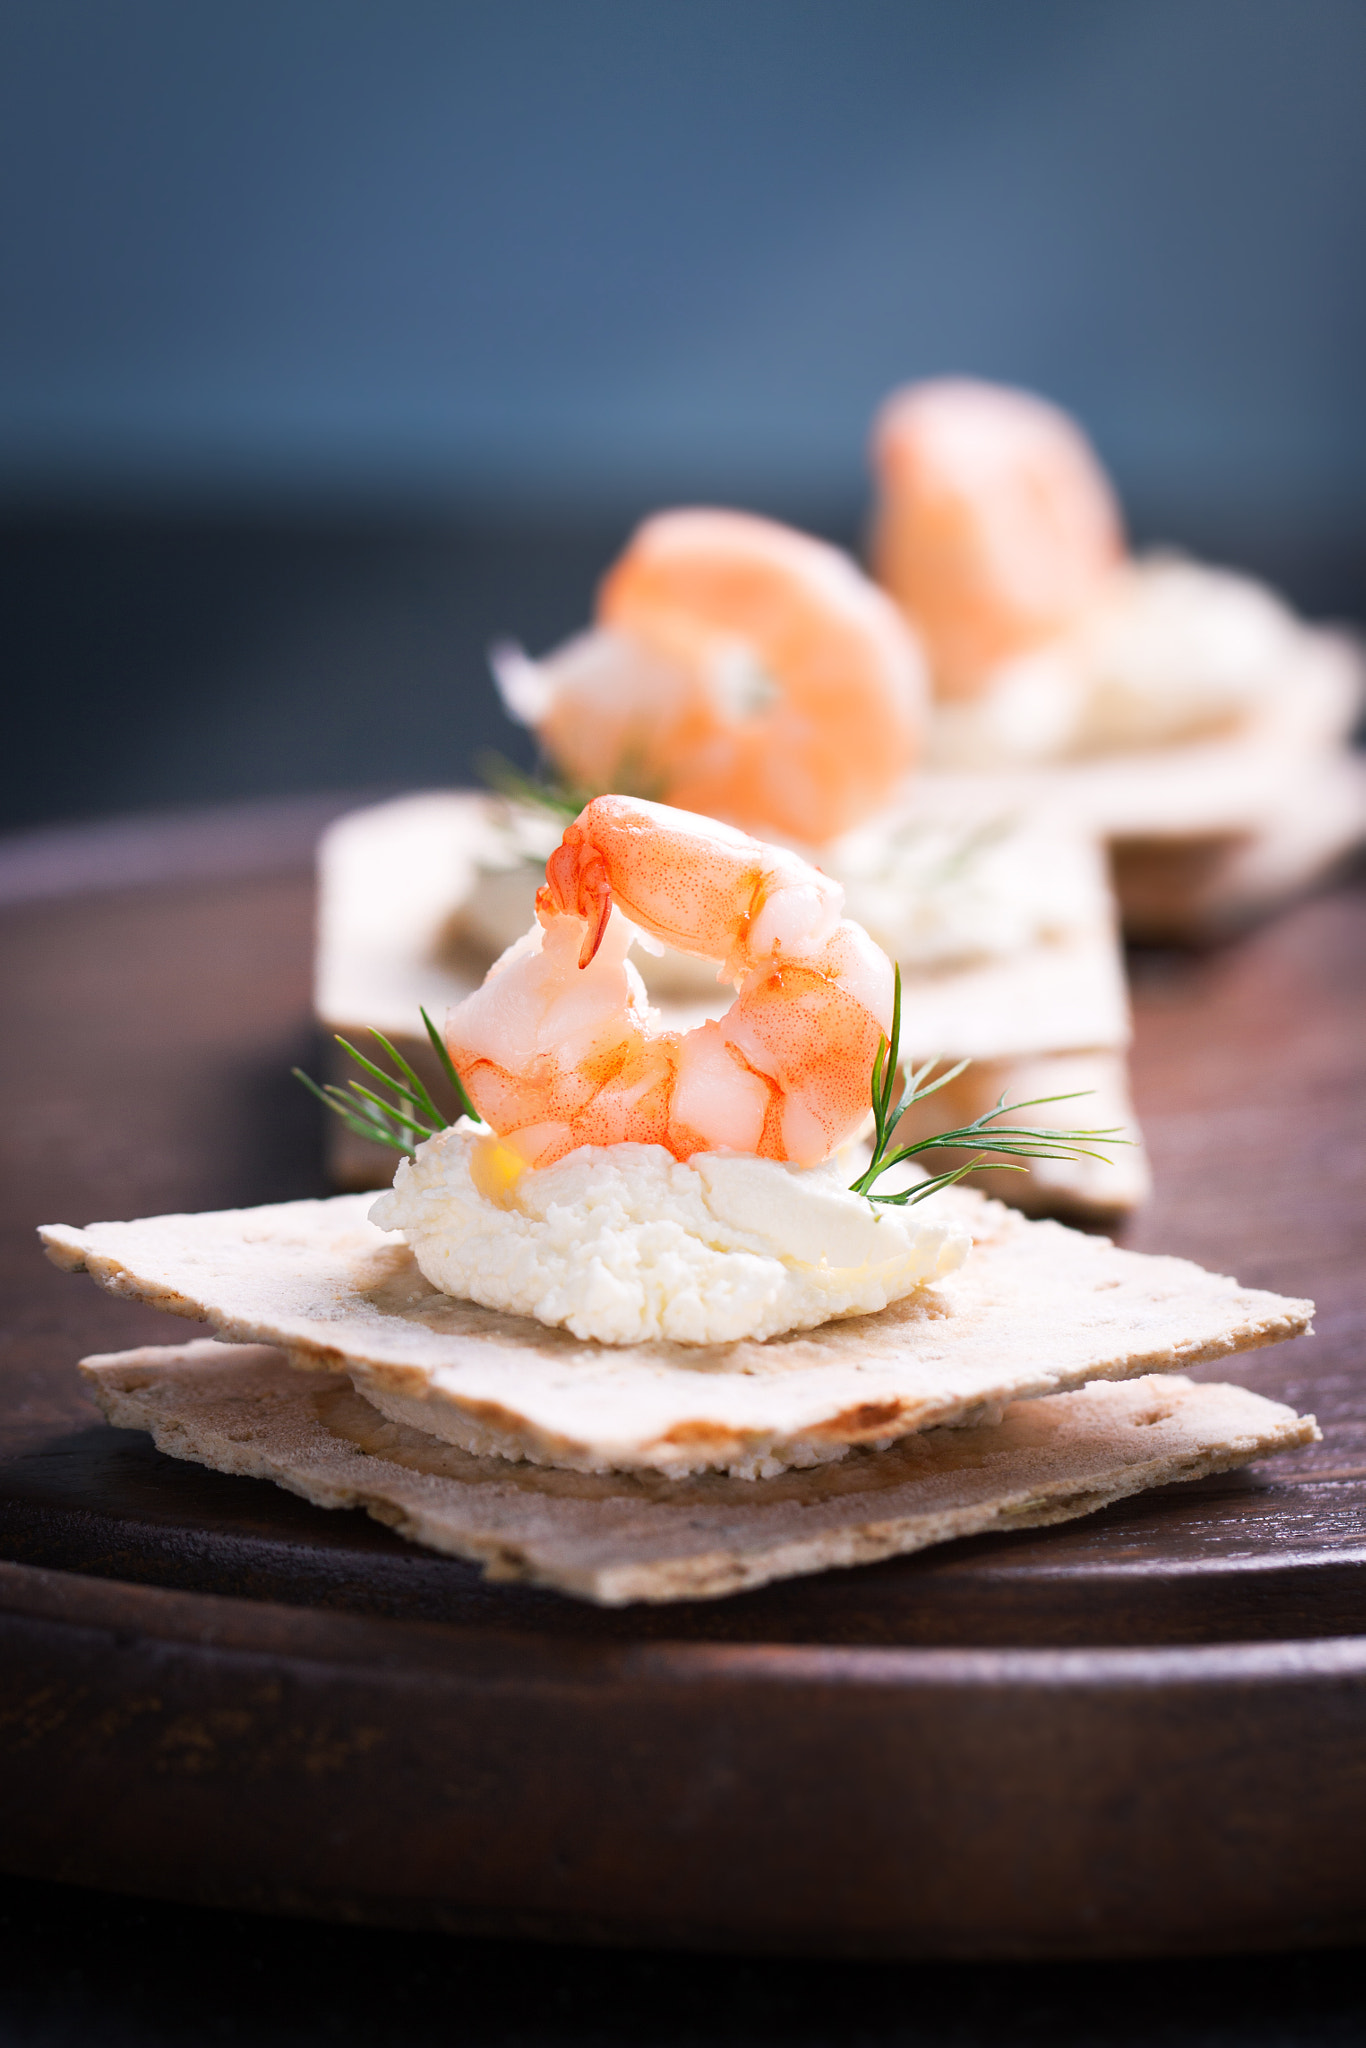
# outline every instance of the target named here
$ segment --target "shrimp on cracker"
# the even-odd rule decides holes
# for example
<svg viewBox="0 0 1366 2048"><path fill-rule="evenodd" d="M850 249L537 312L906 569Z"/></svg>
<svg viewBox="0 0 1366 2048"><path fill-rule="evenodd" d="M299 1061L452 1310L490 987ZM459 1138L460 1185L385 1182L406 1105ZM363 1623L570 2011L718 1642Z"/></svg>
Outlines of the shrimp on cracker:
<svg viewBox="0 0 1366 2048"><path fill-rule="evenodd" d="M941 380L905 387L885 402L874 427L873 456L880 491L873 536L874 572L923 637L939 696L951 699L975 698L1002 665L1066 631L1103 594L1123 558L1122 522L1114 494L1091 448L1077 427L1059 409L1028 393L966 380Z"/></svg>
<svg viewBox="0 0 1366 2048"><path fill-rule="evenodd" d="M608 794L589 802L548 861L534 927L495 963L482 986L452 1010L445 1026L449 1052L478 1111L523 1164L545 1167L582 1145L661 1144L683 1161L700 1151L728 1150L813 1166L854 1133L866 1113L873 1062L893 1015L893 965L861 927L842 916L843 889L795 855L706 818L643 800ZM717 979L734 984L737 998L722 1018L685 1032L661 1030L628 950L640 937L653 950L666 946L719 963Z"/></svg>
<svg viewBox="0 0 1366 2048"><path fill-rule="evenodd" d="M825 843L886 802L920 752L928 687L917 641L892 602L840 550L773 521L733 511L685 508L656 515L641 526L600 587L595 626L540 662L509 646L494 652L495 675L510 713L534 728L565 781L584 791L626 787L677 806L813 845Z"/></svg>

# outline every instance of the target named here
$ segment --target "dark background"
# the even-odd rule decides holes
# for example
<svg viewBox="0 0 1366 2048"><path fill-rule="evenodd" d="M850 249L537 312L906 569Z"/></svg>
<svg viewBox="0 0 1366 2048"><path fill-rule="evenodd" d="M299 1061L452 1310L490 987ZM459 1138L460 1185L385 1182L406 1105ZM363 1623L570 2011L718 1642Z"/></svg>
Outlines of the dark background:
<svg viewBox="0 0 1366 2048"><path fill-rule="evenodd" d="M419 2048L841 2048L1358 2048L1366 2028L1361 1952L1101 1963L959 1964L720 1957L581 1949L316 1924L160 1905L0 1880L0 2042L7 2048Z"/></svg>
<svg viewBox="0 0 1366 2048"><path fill-rule="evenodd" d="M867 418L885 389L908 376L964 370L1035 385L1080 412L1120 482L1138 537L1168 539L1276 577L1311 611L1366 616L1366 7L1352 0L372 0L8 0L0 8L0 642L4 695L0 826L248 794L466 779L481 746L519 749L486 681L485 643L509 631L538 649L586 619L593 581L642 510L683 497L744 503L858 542Z"/></svg>

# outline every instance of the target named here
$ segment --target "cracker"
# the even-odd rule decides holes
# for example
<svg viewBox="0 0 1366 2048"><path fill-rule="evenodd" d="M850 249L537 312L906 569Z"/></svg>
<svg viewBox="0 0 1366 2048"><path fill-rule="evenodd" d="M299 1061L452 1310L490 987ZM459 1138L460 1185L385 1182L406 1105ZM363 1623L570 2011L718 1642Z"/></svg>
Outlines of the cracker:
<svg viewBox="0 0 1366 2048"><path fill-rule="evenodd" d="M1111 922L1069 933L1005 956L912 975L903 970L902 1048L916 1062L929 1058L981 1062L1103 1049L1121 1056L1132 1034L1123 959Z"/></svg>
<svg viewBox="0 0 1366 2048"><path fill-rule="evenodd" d="M1067 1521L1149 1487L1197 1477L1317 1439L1314 1421L1240 1388L1172 1377L1093 1386L1046 1401L1014 1403L995 1425L931 1432L884 1451L754 1484L714 1475L673 1482L650 1475L580 1476L480 1458L380 1416L340 1374L301 1376L274 1349L200 1343L86 1359L80 1369L112 1424L149 1431L160 1450L221 1471L268 1479L324 1508L363 1508L413 1542L481 1564L488 1578L529 1580L604 1605L720 1597L775 1580L905 1554L958 1536Z"/></svg>
<svg viewBox="0 0 1366 2048"><path fill-rule="evenodd" d="M332 823L320 840L318 935L315 968L315 1009L327 1029L353 1032L375 1026L391 1037L421 1035L419 1007L425 1005L437 1019L481 983L487 962L465 957L451 944L451 918L476 885L479 858L494 842L491 799L474 792L427 792L360 809Z"/></svg>
<svg viewBox="0 0 1366 2048"><path fill-rule="evenodd" d="M1148 942L1198 942L1221 937L1250 923L1280 903L1323 880L1366 839L1366 762L1359 753L1341 752L1287 765L1273 803L1254 832L1185 840L1130 838L1114 842L1114 879L1127 931Z"/></svg>
<svg viewBox="0 0 1366 2048"><path fill-rule="evenodd" d="M417 1010L424 1005L437 1017L481 982L486 961L452 940L452 922L476 885L476 859L495 836L490 801L472 793L435 793L406 797L351 813L328 829L319 850L320 907L314 1005L324 1026L349 1034L376 1026L397 1040L424 1045ZM912 1057L993 1058L1072 1048L1123 1047L1131 1031L1109 893L1092 840L1066 835L1081 869L1087 908L1074 927L1010 954L928 969L902 968L907 992L902 1040ZM669 1028L686 1029L727 1009L734 991L712 984L709 998L661 1000L660 1009ZM950 806L957 815L991 824L1001 809L974 783L976 794ZM937 817L943 798L924 808ZM1022 859L1033 841L1022 833Z"/></svg>
<svg viewBox="0 0 1366 2048"><path fill-rule="evenodd" d="M58 1265L88 1272L110 1292L209 1323L223 1339L278 1345L295 1365L347 1370L369 1399L468 1449L588 1470L650 1468L675 1473L712 1467L765 1472L949 1422L975 1419L1004 1401L1182 1367L1284 1339L1309 1328L1313 1304L1247 1289L1180 1259L1135 1254L1051 1222L1031 1222L976 1193L955 1189L938 1197L941 1214L970 1228L975 1246L960 1271L880 1312L765 1341L699 1346L660 1343L610 1347L437 1293L421 1275L409 1251L367 1222L368 1197L345 1196L241 1210L43 1229L44 1246Z"/></svg>

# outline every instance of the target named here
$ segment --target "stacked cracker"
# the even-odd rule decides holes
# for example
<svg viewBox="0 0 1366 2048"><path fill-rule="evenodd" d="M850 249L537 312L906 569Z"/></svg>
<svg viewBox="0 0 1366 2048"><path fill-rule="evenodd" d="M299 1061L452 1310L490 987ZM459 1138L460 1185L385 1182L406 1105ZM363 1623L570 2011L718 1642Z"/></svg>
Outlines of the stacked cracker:
<svg viewBox="0 0 1366 2048"><path fill-rule="evenodd" d="M963 1534L1064 1521L1149 1487L1232 1467L1316 1439L1314 1420L1235 1387L1192 1383L1180 1370L1307 1330L1313 1305L1239 1287L1180 1260L1143 1257L955 1188L934 1198L975 1240L962 1270L885 1311L765 1344L603 1346L435 1293L406 1250L368 1223L364 1197L42 1231L49 1257L119 1295L209 1323L219 1340L85 1360L86 1383L114 1425L149 1430L162 1450L231 1473L268 1478L323 1507L359 1506L417 1542L480 1563L491 1577L527 1579L601 1604L717 1597L780 1578L899 1555Z"/></svg>

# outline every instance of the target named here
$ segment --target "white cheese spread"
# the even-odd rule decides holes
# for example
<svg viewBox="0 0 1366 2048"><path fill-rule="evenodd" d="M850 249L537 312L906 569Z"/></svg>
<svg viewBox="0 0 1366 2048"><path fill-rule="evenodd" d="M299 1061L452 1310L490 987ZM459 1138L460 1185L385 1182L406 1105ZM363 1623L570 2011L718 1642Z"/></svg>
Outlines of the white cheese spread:
<svg viewBox="0 0 1366 2048"><path fill-rule="evenodd" d="M661 1146L634 1144L581 1148L546 1169L523 1169L510 1146L464 1121L421 1145L369 1212L378 1228L402 1232L428 1282L447 1294L565 1328L581 1339L619 1345L659 1339L701 1345L764 1338L883 1308L960 1265L971 1244L966 1231L930 1219L921 1208L891 1209L849 1192L834 1161L810 1170L747 1155L702 1152L683 1164Z"/></svg>
<svg viewBox="0 0 1366 2048"><path fill-rule="evenodd" d="M1164 744L1219 730L1244 718L1293 675L1305 630L1273 592L1248 577L1173 557L1159 557L1131 565L1113 584L1109 598L1086 617L1076 636L1076 656L1087 685L1074 745L1079 753Z"/></svg>
<svg viewBox="0 0 1366 2048"><path fill-rule="evenodd" d="M952 819L913 805L900 813L890 811L834 843L820 858L820 866L846 889L846 910L909 974L929 974L970 961L1007 957L1046 941L1105 926L1111 913L1108 885L1093 846L1065 829L1033 817L1011 816L1007 810L974 818L964 804Z"/></svg>
<svg viewBox="0 0 1366 2048"><path fill-rule="evenodd" d="M1292 688L1308 637L1303 626L1273 592L1250 578L1175 557L1159 556L1127 565L1111 579L1105 595L1069 633L1001 667L978 699L936 707L933 758L941 768L998 767L1172 744L1240 726L1281 688Z"/></svg>

